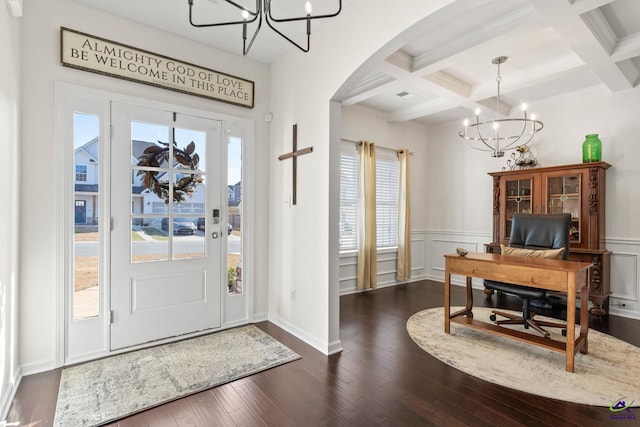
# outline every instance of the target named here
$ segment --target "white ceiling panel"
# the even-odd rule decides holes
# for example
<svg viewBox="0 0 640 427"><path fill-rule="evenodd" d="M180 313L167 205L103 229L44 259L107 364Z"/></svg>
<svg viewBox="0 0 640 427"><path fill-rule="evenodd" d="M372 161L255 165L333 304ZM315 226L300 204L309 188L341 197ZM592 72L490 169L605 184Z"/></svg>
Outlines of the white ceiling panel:
<svg viewBox="0 0 640 427"><path fill-rule="evenodd" d="M606 88L612 92L634 89L640 81L640 0L577 0L571 1L549 0L458 0L457 15L436 25L425 19L414 28L415 38L400 48L394 55L378 63L365 63L365 77L341 100L346 106L360 104L383 112L389 121L410 121L429 126L465 119L479 105L495 102L497 67L490 62L495 56L507 56L508 60L501 67L501 100L514 107L525 101L534 110L537 104L581 91ZM83 4L237 54L242 54L241 26L206 29L193 28L188 22L188 0L74 0ZM248 57L269 64L293 46L264 25ZM224 0L193 0L199 8L195 20L206 23L213 16L232 16L239 11L224 5ZM301 0L272 0L274 14L280 17L300 15ZM337 4L337 0L320 2L313 0L314 13L330 13ZM236 0L251 9L255 7L254 0ZM358 0L343 0L344 10ZM293 35L305 35L298 27L291 29ZM401 97L396 95L407 91L413 96ZM313 22L312 29L327 21Z"/></svg>

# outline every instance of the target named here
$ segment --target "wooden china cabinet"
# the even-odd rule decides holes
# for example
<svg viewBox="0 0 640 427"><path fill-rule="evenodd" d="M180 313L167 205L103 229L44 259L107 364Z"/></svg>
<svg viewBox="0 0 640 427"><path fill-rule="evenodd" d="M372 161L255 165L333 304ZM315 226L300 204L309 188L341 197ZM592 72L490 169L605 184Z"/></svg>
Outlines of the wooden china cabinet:
<svg viewBox="0 0 640 427"><path fill-rule="evenodd" d="M594 264L590 272L590 291L589 298L592 303L590 313L597 317L606 316L608 309L610 290L610 253L605 247L605 174L610 165L604 162L588 163L489 173L493 178L493 242L485 245L488 252L499 253L501 243L507 245L511 230L511 219L514 213L571 213L572 222L569 259L590 262Z"/></svg>

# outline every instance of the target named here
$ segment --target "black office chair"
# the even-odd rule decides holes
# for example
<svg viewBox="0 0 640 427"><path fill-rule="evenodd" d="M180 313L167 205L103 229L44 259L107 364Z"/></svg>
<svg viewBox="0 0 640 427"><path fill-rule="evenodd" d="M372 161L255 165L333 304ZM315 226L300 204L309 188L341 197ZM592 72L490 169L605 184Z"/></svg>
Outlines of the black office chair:
<svg viewBox="0 0 640 427"><path fill-rule="evenodd" d="M543 255L548 258L568 259L569 251L569 235L571 227L571 214L515 214L512 219L512 227L508 247L535 250L535 252L524 256ZM490 319L498 325L505 324L523 324L526 329L530 327L547 337L550 333L543 329L542 326L563 328L563 336L566 332L566 325L558 323L536 320L535 313L531 311L531 301L544 301L547 295L547 290L538 288L511 284L489 280L484 280L485 288L518 296L523 299L522 316L517 316L509 313L493 310ZM506 317L506 320L497 320L497 315ZM554 249L561 249L565 250L550 251Z"/></svg>

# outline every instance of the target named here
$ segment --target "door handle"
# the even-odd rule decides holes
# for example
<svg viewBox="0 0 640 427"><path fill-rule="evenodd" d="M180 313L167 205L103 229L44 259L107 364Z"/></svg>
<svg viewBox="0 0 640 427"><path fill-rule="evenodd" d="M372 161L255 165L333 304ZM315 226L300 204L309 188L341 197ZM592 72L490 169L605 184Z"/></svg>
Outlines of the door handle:
<svg viewBox="0 0 640 427"><path fill-rule="evenodd" d="M213 239L217 239L219 237L219 233L217 232L212 232L211 238L212 237Z"/></svg>

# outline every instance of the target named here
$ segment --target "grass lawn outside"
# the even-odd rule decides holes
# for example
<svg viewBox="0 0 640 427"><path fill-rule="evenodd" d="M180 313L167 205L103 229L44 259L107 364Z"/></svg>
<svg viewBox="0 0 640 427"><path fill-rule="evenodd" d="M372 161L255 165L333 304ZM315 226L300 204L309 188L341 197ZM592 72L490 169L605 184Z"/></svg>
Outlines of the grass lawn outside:
<svg viewBox="0 0 640 427"><path fill-rule="evenodd" d="M98 256L75 256L75 268L74 287L76 292L92 287L98 286ZM154 227L142 227L143 232L148 236L155 240L164 241L168 240L168 235ZM83 233L74 233L75 242L98 242L99 232L87 232ZM166 259L159 259L159 255L136 255L135 262L158 261L165 261ZM227 267L235 267L240 260L240 254L228 254ZM141 241L146 240L137 232L132 230L132 241ZM186 258L203 256L200 254L194 254L187 253L179 255L180 258ZM239 231L234 230L231 234L240 235Z"/></svg>

